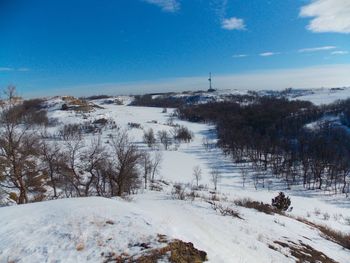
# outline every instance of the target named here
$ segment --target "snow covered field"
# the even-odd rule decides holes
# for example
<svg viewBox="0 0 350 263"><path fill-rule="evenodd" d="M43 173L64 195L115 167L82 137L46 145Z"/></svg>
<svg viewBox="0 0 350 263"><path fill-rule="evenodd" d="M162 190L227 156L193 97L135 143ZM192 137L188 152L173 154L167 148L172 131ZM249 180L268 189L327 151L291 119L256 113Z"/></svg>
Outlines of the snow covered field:
<svg viewBox="0 0 350 263"><path fill-rule="evenodd" d="M120 253L137 254L141 247L132 245L148 242L160 247L156 240L158 234L193 243L196 248L207 252L209 262L296 262L289 250L274 241L308 245L337 262L349 263L350 251L323 237L318 230L292 218L276 214L268 215L251 209L235 206L233 200L248 198L267 203L282 190L291 197L293 209L288 215L303 217L312 222L328 226L339 231L350 233L350 200L340 195L335 196L317 192L308 192L298 188L287 190L283 183L275 179L269 180L269 187L255 189L253 183L248 180L243 187L239 164L235 164L217 148L207 150L203 144L203 139L215 144L214 126L186 122L175 119L174 123L188 127L195 134L192 142L173 145L167 151L160 147L155 150L150 149L142 142L143 131L151 128L156 132L162 130L171 130L169 123L172 110L164 114L160 108L135 107L123 105L104 104L102 99L93 102L103 108L84 114L78 114L73 111L61 111L62 100L56 98L49 101L49 119L56 119L60 126L69 123L82 123L102 118L113 119L120 128L129 129L129 133L134 142L141 148L148 151L161 151L163 156L160 171L156 178L166 181L169 185L162 184L163 192L143 190L128 201L120 199L86 198L57 200L18 206L0 208L0 262L104 262L101 253ZM218 169L222 177L218 187L218 195L224 204L237 210L243 219L224 216L214 210L206 200L198 198L193 201L174 200L171 195L173 183L194 184L193 169L196 165L202 168L202 178L199 183L209 188L199 193L210 197L209 191L214 188L210 178L210 170ZM102 130L102 139L107 142L110 129ZM141 128L129 128L128 123L139 123ZM58 127L50 127L49 132L53 133L57 132ZM89 141L91 136L86 134L85 141Z"/></svg>

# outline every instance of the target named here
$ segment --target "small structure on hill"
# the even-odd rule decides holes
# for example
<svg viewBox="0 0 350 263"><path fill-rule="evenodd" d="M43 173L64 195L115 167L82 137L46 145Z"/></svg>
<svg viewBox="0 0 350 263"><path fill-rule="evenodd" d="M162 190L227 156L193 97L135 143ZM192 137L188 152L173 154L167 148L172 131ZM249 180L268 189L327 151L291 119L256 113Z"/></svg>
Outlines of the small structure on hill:
<svg viewBox="0 0 350 263"><path fill-rule="evenodd" d="M211 71L209 74L209 80L208 78L209 83L209 87L208 92L215 92L216 90L212 88L212 80Z"/></svg>

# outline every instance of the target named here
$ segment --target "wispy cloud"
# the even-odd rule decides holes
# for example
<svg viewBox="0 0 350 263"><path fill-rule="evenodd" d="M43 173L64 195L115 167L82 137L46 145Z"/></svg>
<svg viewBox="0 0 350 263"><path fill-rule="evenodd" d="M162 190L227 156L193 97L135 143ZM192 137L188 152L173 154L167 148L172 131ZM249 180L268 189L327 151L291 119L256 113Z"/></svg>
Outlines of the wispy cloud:
<svg viewBox="0 0 350 263"><path fill-rule="evenodd" d="M263 57L268 57L281 54L280 52L265 52L258 54Z"/></svg>
<svg viewBox="0 0 350 263"><path fill-rule="evenodd" d="M234 17L230 17L232 18L227 18L222 20L222 24L221 25L223 29L230 30L245 30L246 28L245 24L243 19L238 18Z"/></svg>
<svg viewBox="0 0 350 263"><path fill-rule="evenodd" d="M307 27L308 30L319 33L325 32L346 33L350 33L350 0L313 0L310 4L306 5L301 8L300 15L302 17L310 17L311 20Z"/></svg>
<svg viewBox="0 0 350 263"><path fill-rule="evenodd" d="M345 55L349 54L349 51L345 51L339 50L340 51L335 51L331 52L331 55Z"/></svg>
<svg viewBox="0 0 350 263"><path fill-rule="evenodd" d="M178 0L142 0L147 3L155 5L161 8L163 11L168 12L173 12L171 13L177 12L180 8L180 4Z"/></svg>
<svg viewBox="0 0 350 263"><path fill-rule="evenodd" d="M219 21L222 21L226 16L227 10L228 0L211 0L210 3L210 4L214 10L219 19Z"/></svg>
<svg viewBox="0 0 350 263"><path fill-rule="evenodd" d="M28 68L23 67L19 68L5 67L0 67L0 72L8 72L12 71L19 72L27 72L31 70Z"/></svg>
<svg viewBox="0 0 350 263"><path fill-rule="evenodd" d="M14 69L13 68L5 67L0 67L0 72L3 71L13 71Z"/></svg>
<svg viewBox="0 0 350 263"><path fill-rule="evenodd" d="M25 67L21 67L23 68L18 68L17 71L22 72L26 72L30 71L30 69Z"/></svg>
<svg viewBox="0 0 350 263"><path fill-rule="evenodd" d="M246 54L238 54L231 56L234 58L241 58L248 57L248 55Z"/></svg>
<svg viewBox="0 0 350 263"><path fill-rule="evenodd" d="M336 46L323 46L321 47L306 48L300 49L297 51L300 53L304 53L315 52L324 51L333 50L337 48Z"/></svg>

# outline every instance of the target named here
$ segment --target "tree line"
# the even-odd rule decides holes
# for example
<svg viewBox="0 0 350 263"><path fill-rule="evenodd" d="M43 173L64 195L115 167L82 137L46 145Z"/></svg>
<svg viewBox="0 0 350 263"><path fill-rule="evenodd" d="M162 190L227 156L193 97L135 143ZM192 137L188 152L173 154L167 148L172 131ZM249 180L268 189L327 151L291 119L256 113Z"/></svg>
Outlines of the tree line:
<svg viewBox="0 0 350 263"><path fill-rule="evenodd" d="M341 101L325 106L316 106L306 101L291 101L285 98L265 97L257 97L248 103L226 102L218 102L206 104L190 105L183 105L177 109L178 116L182 119L195 122L207 122L216 124L216 130L218 138L218 146L236 162L250 162L257 172L254 176L254 182L265 187L264 181L266 172L271 171L275 176L284 180L288 188L294 185L302 184L306 189L320 189L349 194L350 152L350 134L348 129L350 117L350 100ZM327 116L336 116L337 121L327 121Z"/></svg>

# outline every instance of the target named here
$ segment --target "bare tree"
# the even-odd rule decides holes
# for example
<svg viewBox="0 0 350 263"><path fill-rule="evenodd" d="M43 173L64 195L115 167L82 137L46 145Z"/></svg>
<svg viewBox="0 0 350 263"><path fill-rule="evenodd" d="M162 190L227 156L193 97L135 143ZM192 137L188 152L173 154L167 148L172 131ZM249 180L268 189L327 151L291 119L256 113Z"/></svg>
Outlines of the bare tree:
<svg viewBox="0 0 350 263"><path fill-rule="evenodd" d="M66 169L64 169L63 174L65 180L66 190L66 197L73 196L83 196L82 186L83 176L82 171L80 166L81 162L80 162L82 155L82 149L84 148L84 144L80 136L75 138L75 140L71 140L67 139L64 144L66 149L64 152L64 158L66 165Z"/></svg>
<svg viewBox="0 0 350 263"><path fill-rule="evenodd" d="M41 160L42 170L45 175L47 175L48 179L49 179L48 184L52 187L54 196L52 197L56 198L58 197L57 190L58 185L60 182L61 177L60 179L61 174L60 171L62 158L62 154L60 150L60 148L57 143L52 144L52 145L48 143L43 141L40 153L41 155Z"/></svg>
<svg viewBox="0 0 350 263"><path fill-rule="evenodd" d="M40 195L45 191L42 186L44 182L44 177L38 169L37 160L38 154L39 156L40 142L39 138L34 132L30 131L28 126L21 125L18 111L14 110L15 100L15 91L14 87L9 87L7 93L8 97L6 101L1 104L2 109L1 110L0 122L1 126L0 133L0 178L2 178L1 186L10 189L17 189L20 195L16 198L17 203L21 204L29 202L29 191L33 196Z"/></svg>
<svg viewBox="0 0 350 263"><path fill-rule="evenodd" d="M144 132L143 139L143 140L147 145L147 146L151 148L152 147L153 147L156 142L156 140L153 129L151 127L149 130Z"/></svg>
<svg viewBox="0 0 350 263"><path fill-rule="evenodd" d="M248 177L248 174L247 167L241 167L240 169L240 173L241 175L243 188L245 187L245 183Z"/></svg>
<svg viewBox="0 0 350 263"><path fill-rule="evenodd" d="M221 175L218 169L219 168L213 168L210 173L212 183L213 183L215 191L217 190L217 186L218 184L221 180Z"/></svg>
<svg viewBox="0 0 350 263"><path fill-rule="evenodd" d="M92 186L95 186L95 189L98 195L102 195L101 183L102 177L104 173L104 167L105 161L107 157L107 154L104 147L102 146L100 137L92 139L90 145L85 150L82 154L81 158L82 166L86 173L84 176L84 181L82 184L84 188L84 195L89 196Z"/></svg>
<svg viewBox="0 0 350 263"><path fill-rule="evenodd" d="M150 154L148 152L144 151L141 155L140 161L142 168L143 172L144 184L144 188L147 189L148 181L152 171L152 162Z"/></svg>
<svg viewBox="0 0 350 263"><path fill-rule="evenodd" d="M125 193L129 193L139 187L139 173L137 168L141 155L136 146L132 141L131 143L125 130L124 132L119 132L115 135L111 137L112 155L112 173L110 178L112 194L113 195L121 196Z"/></svg>
<svg viewBox="0 0 350 263"><path fill-rule="evenodd" d="M193 176L196 182L197 189L199 185L199 183L200 179L201 181L202 175L202 171L200 167L201 166L195 166L193 169Z"/></svg>
<svg viewBox="0 0 350 263"><path fill-rule="evenodd" d="M152 183L155 179L156 174L158 174L161 167L161 163L163 158L162 155L163 154L159 151L156 151L152 159L151 177L151 179Z"/></svg>
<svg viewBox="0 0 350 263"><path fill-rule="evenodd" d="M168 151L168 148L172 143L171 137L169 133L165 130L158 131L158 135L157 133L160 142L162 143L166 151L167 149Z"/></svg>
<svg viewBox="0 0 350 263"><path fill-rule="evenodd" d="M202 142L202 144L207 152L208 151L210 150L210 141L208 137L203 137Z"/></svg>

